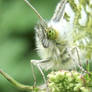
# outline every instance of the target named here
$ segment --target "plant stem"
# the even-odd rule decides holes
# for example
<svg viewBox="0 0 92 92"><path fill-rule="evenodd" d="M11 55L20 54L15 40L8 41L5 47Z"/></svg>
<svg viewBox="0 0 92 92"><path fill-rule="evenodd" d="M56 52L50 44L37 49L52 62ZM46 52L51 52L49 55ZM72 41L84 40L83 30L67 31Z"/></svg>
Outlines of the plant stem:
<svg viewBox="0 0 92 92"><path fill-rule="evenodd" d="M17 88L24 91L32 91L33 89L33 87L28 85L24 85L18 82L6 73L2 70L0 68L0 74L4 76L7 80Z"/></svg>

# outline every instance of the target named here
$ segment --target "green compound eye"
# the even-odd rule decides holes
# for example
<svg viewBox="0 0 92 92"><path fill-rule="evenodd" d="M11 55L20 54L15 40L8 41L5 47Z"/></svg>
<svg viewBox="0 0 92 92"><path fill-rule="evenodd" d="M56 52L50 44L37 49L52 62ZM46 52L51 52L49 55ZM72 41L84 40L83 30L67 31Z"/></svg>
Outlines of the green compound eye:
<svg viewBox="0 0 92 92"><path fill-rule="evenodd" d="M50 28L50 29L47 30L47 35L48 39L53 40L55 40L57 36L56 30Z"/></svg>

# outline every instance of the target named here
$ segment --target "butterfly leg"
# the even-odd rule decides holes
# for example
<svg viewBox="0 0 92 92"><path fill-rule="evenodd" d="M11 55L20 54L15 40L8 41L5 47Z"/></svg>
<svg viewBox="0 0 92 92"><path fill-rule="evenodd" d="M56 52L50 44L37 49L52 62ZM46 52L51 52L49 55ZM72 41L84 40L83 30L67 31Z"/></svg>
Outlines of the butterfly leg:
<svg viewBox="0 0 92 92"><path fill-rule="evenodd" d="M82 72L90 74L88 73L90 72L88 72L82 67L80 59L79 52L77 47L75 47L76 53L77 51L78 62L78 66L80 69L81 71L82 69Z"/></svg>
<svg viewBox="0 0 92 92"><path fill-rule="evenodd" d="M47 88L47 92L50 92L48 90L48 86L45 76L43 72L40 64L43 63L47 62L49 60L46 59L44 60L33 60L29 61L31 62L32 69L34 80L35 81L34 84L36 84L36 79L34 71L33 66L32 64L36 65L39 70L40 71L42 76Z"/></svg>
<svg viewBox="0 0 92 92"><path fill-rule="evenodd" d="M79 68L82 72L90 74L82 67L82 65L81 64L79 52L77 47L73 47L71 51L70 52L74 51L75 52L76 50L77 62L76 60L73 56L72 53L69 54L74 62L77 63L77 64Z"/></svg>
<svg viewBox="0 0 92 92"><path fill-rule="evenodd" d="M82 73L84 70L81 64L80 60L79 51L78 50L77 47L74 47L71 50L69 50L69 54L73 61L74 61L75 65L77 64L77 65L81 71L82 70ZM76 52L76 55L74 56L74 53ZM71 52L74 52L74 53ZM77 56L77 57L76 56ZM76 58L75 57L76 57Z"/></svg>
<svg viewBox="0 0 92 92"><path fill-rule="evenodd" d="M31 61L30 60L31 70L32 68L32 73L34 81L34 88L36 85L36 78L34 70L33 66L34 67Z"/></svg>
<svg viewBox="0 0 92 92"><path fill-rule="evenodd" d="M68 50L68 54L73 61L74 69L77 70L76 61L72 54L72 51L70 50Z"/></svg>

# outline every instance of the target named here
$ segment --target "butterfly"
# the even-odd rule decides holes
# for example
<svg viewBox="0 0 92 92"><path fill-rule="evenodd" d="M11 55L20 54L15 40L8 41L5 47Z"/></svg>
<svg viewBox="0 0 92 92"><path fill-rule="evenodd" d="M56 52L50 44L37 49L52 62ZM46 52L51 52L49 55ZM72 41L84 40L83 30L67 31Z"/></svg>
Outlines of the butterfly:
<svg viewBox="0 0 92 92"><path fill-rule="evenodd" d="M38 54L41 58L41 60L31 60L31 62L39 68L42 73L41 68L42 68L46 70L52 69L57 70L64 69L66 70L73 69L80 65L81 63L86 62L87 59L84 58L88 55L87 54L86 49L87 45L91 42L89 37L85 37L87 36L83 34L87 33L83 31L79 31L79 27L82 28L79 26L78 28L77 21L75 23L76 18L79 17L78 12L81 14L79 11L80 10L84 11L79 7L79 9L77 8L78 0L75 0L76 2L73 1L73 7L71 7L72 3L71 0L60 0L60 1L57 5L56 9L50 21L46 22L43 18L33 6L26 0L23 0L31 7L38 17L40 21L36 26L35 29L36 33L35 31L36 37L35 36L36 42L36 49L38 53ZM87 21L86 13L83 12L83 20L82 18L80 23L83 28L84 28ZM90 55L92 58L92 53ZM76 10L76 13L73 12ZM82 35L84 36L82 39ZM75 4L75 8L74 6ZM74 31L75 30L77 31Z"/></svg>

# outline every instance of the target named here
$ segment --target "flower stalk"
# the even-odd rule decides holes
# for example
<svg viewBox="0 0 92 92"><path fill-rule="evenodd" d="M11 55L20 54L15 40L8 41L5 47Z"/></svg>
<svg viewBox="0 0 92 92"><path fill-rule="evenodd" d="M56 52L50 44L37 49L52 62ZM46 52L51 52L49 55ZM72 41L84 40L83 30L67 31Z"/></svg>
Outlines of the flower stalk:
<svg viewBox="0 0 92 92"><path fill-rule="evenodd" d="M17 88L24 91L32 91L33 89L33 87L32 86L24 85L18 82L6 73L2 70L0 68L0 74L6 78L9 82Z"/></svg>

